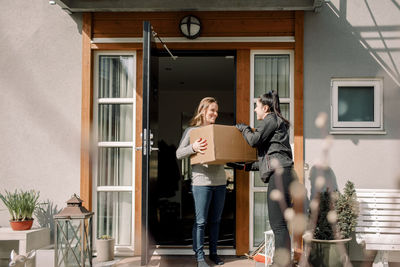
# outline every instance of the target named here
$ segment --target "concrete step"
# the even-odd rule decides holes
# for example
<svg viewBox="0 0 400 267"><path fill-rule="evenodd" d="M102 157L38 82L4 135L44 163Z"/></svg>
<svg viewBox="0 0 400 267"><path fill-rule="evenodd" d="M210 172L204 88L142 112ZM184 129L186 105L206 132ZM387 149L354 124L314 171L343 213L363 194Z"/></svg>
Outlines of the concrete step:
<svg viewBox="0 0 400 267"><path fill-rule="evenodd" d="M153 256L147 266L152 267L162 267L166 266L177 267L193 267L197 266L196 262L193 256ZM94 260L94 267L106 267L110 266L115 267L123 267L140 266L140 257L128 257L124 258L117 258L112 261L99 263ZM258 262L256 266L256 262L248 259L234 256L220 256L225 262L224 267L253 267L255 266L260 267L264 267L264 265L259 263ZM206 260L210 266L216 266L211 264L212 263L206 256Z"/></svg>

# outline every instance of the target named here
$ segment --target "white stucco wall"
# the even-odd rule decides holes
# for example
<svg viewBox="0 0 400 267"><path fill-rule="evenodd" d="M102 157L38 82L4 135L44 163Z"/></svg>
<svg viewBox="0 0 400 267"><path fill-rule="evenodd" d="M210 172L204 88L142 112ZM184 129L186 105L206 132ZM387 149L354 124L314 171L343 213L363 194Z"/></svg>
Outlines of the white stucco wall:
<svg viewBox="0 0 400 267"><path fill-rule="evenodd" d="M65 201L69 199L74 192L79 194L80 174L81 84L81 56L82 52L81 29L81 15L69 15L56 5L50 5L48 0L27 1L17 0L15 1L2 1L2 13L0 19L0 149L2 156L0 163L0 191L20 189L28 190L33 189L40 191L41 201L49 201L58 210L66 206ZM0 207L0 226L8 226L9 217L8 212L1 202Z"/></svg>
<svg viewBox="0 0 400 267"><path fill-rule="evenodd" d="M394 188L399 185L397 177L400 173L400 123L399 111L400 95L400 19L400 5L393 1L366 1L360 0L348 1L338 0L325 4L320 13L306 12L305 17L304 52L304 121L305 161L311 168L320 156L322 149L323 132L316 128L314 122L319 112L326 112L330 118L330 81L332 77L383 77L383 97L384 135L334 135L333 145L329 153L330 165L336 177L339 188L342 188L347 180L352 180L358 188ZM328 119L327 127L330 128L330 119ZM306 172L306 181L310 173Z"/></svg>

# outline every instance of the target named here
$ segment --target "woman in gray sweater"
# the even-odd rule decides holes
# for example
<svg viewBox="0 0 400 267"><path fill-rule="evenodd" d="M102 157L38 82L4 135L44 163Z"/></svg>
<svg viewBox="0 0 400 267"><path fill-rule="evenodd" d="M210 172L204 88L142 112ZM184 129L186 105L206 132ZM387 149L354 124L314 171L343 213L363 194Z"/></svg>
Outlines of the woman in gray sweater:
<svg viewBox="0 0 400 267"><path fill-rule="evenodd" d="M226 177L223 165L196 164L192 166L192 190L195 207L195 220L192 233L193 239L193 249L195 253L197 261L197 266L205 267L209 266L204 259L204 239L205 227L210 213L209 228L210 235L209 246L210 258L215 264L220 265L224 264L217 254L217 243L222 212L224 205L226 190ZM198 107L195 115L190 122L190 127L185 130L176 153L177 159L183 159L197 153L203 153L207 148L207 140L200 138L190 145L189 132L195 128L215 123L218 113L218 105L216 100L210 96L202 99Z"/></svg>

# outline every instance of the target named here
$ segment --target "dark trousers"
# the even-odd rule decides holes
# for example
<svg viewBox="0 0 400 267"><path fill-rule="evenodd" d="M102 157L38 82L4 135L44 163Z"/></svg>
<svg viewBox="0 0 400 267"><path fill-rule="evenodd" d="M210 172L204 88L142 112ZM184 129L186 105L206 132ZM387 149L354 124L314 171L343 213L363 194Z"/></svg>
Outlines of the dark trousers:
<svg viewBox="0 0 400 267"><path fill-rule="evenodd" d="M284 218L284 210L288 207L292 207L292 201L289 192L289 186L297 177L292 167L288 167L284 169L281 175L274 173L270 179L268 187L267 196L268 214L271 227L275 237L275 249L284 248L290 253L291 249L291 245L289 232L287 226L286 220ZM285 196L279 201L274 201L270 199L271 192L275 189L280 191L282 196Z"/></svg>
<svg viewBox="0 0 400 267"><path fill-rule="evenodd" d="M195 213L196 217L192 232L193 240L193 249L196 254L197 260L204 260L204 242L205 228L208 216L209 213L209 231L210 235L209 242L209 246L210 254L217 254L217 244L219 233L219 228L226 195L226 185L219 186L192 186L192 190L195 206Z"/></svg>

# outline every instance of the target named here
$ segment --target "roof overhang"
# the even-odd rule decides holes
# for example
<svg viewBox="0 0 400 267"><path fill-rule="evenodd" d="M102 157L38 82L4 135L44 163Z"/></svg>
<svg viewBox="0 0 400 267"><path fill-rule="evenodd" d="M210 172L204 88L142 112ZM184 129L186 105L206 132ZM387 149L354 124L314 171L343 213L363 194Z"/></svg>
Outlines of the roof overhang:
<svg viewBox="0 0 400 267"><path fill-rule="evenodd" d="M134 0L49 0L50 3L56 3L69 13L80 12L127 12L131 11L140 12L157 12L180 11L266 11L289 10L302 10L317 11L322 5L325 0L221 0L217 1L213 0Z"/></svg>

